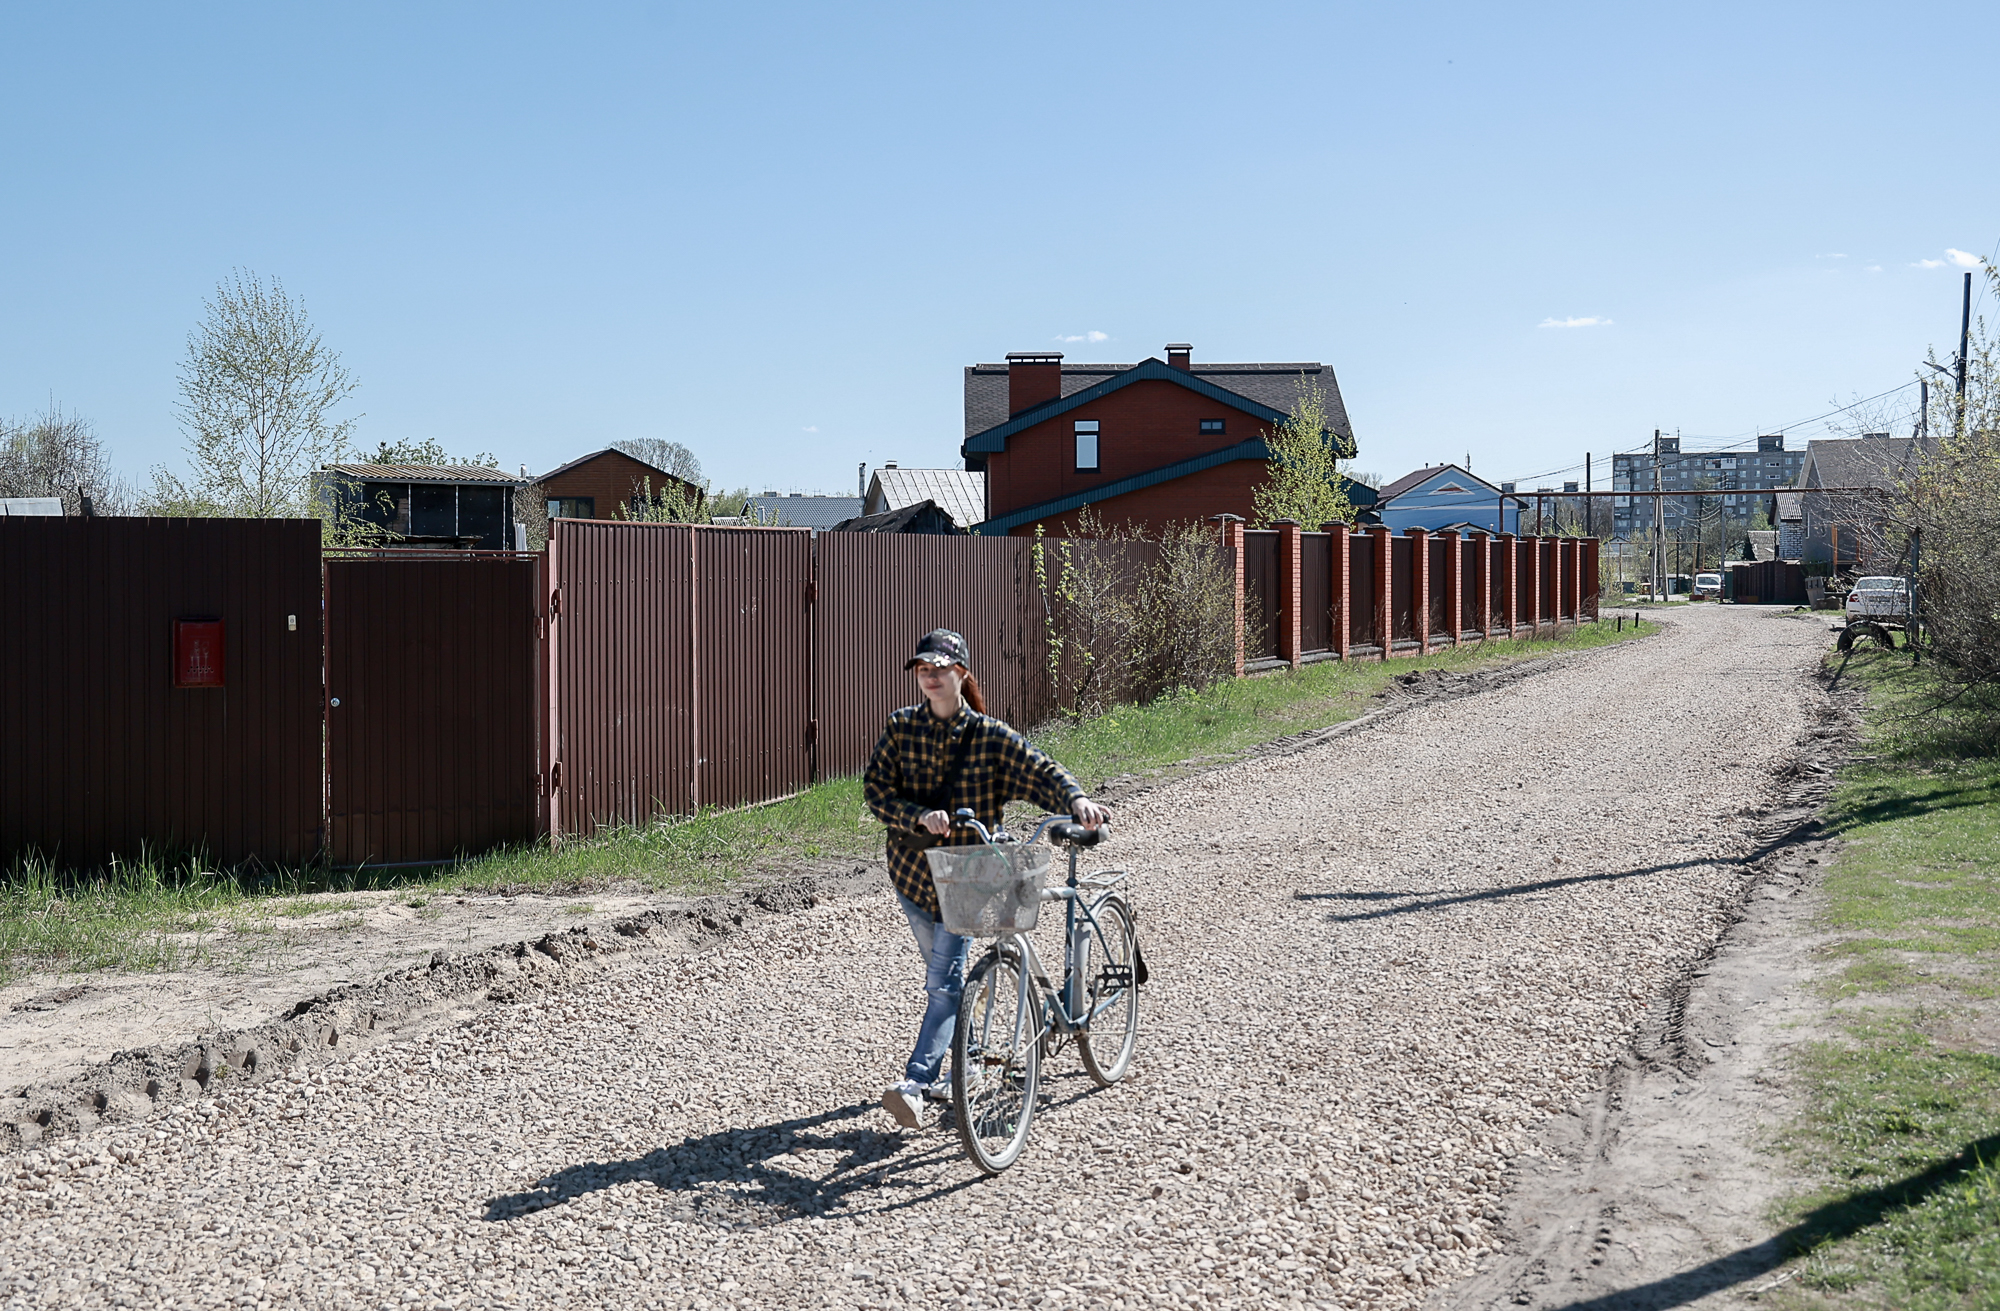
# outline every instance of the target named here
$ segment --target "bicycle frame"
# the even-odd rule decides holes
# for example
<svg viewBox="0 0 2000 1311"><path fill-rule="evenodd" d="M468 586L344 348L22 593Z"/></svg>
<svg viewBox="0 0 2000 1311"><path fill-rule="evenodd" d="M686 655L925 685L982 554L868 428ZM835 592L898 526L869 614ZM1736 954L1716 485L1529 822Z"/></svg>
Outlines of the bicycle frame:
<svg viewBox="0 0 2000 1311"><path fill-rule="evenodd" d="M1092 902L1086 902L1077 875L1077 851L1073 846L1068 853L1068 876L1064 887L1042 890L1042 899L1065 902L1064 980L1060 990L1049 979L1032 941L1026 934L1015 934L1009 939L1021 953L1024 967L1019 976L1016 1014L1025 1014L1029 981L1041 989L1045 1018L1036 1041L1052 1029L1066 1034L1086 1031L1094 1018L1115 1003L1116 997L1104 999L1086 1013L1087 964L1093 935L1106 960L1114 959ZM1097 891L1106 892L1126 877L1123 873L1096 886Z"/></svg>

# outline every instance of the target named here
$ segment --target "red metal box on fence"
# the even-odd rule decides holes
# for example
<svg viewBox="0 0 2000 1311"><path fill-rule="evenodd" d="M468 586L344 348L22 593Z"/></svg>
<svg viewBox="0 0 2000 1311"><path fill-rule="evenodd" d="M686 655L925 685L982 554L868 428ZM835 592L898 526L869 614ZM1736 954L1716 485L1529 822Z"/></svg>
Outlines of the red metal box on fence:
<svg viewBox="0 0 2000 1311"><path fill-rule="evenodd" d="M225 686L224 623L218 618L204 618L175 619L173 648L174 686L178 688L217 688Z"/></svg>

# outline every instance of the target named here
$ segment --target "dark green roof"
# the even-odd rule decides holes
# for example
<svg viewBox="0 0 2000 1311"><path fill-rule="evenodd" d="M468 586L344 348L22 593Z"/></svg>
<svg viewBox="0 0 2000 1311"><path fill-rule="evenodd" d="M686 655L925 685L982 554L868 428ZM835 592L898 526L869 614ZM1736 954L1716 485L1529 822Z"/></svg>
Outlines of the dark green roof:
<svg viewBox="0 0 2000 1311"><path fill-rule="evenodd" d="M1148 358L1126 371L1076 393L1033 406L1002 423L968 438L962 445L962 455L1005 452L1007 437L1142 380L1165 380L1273 424L1287 418L1286 413L1216 385L1189 371L1171 366L1155 358Z"/></svg>
<svg viewBox="0 0 2000 1311"><path fill-rule="evenodd" d="M1255 438L1080 492L1036 504L974 525L969 531L981 535L1005 535L1017 527L1238 460L1269 458L1269 450L1262 438ZM1341 475L1351 504L1358 507L1376 503L1375 490Z"/></svg>

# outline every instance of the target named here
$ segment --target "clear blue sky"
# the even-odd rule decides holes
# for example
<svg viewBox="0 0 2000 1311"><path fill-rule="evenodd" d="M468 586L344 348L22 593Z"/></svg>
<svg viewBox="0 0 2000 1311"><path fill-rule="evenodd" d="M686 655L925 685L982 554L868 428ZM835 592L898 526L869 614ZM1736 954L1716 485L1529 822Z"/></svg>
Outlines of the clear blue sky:
<svg viewBox="0 0 2000 1311"><path fill-rule="evenodd" d="M539 470L622 437L665 436L693 447L718 483L790 490L848 490L858 461L957 464L963 365L1058 343L1076 359L1135 360L1187 339L1200 360L1326 360L1336 368L1368 469L1388 475L1469 452L1481 474L1527 478L1642 443L1654 427L1738 439L1905 382L1926 346L1955 346L1960 250L1988 258L2000 240L2000 175L1990 165L1990 50L1959 17L1890 5L1072 4L56 5L4 2L0 17L7 81L0 98L0 414L21 416L54 400L92 419L127 472L179 458L174 374L204 297L236 265L284 279L360 381L361 441L429 437Z"/></svg>

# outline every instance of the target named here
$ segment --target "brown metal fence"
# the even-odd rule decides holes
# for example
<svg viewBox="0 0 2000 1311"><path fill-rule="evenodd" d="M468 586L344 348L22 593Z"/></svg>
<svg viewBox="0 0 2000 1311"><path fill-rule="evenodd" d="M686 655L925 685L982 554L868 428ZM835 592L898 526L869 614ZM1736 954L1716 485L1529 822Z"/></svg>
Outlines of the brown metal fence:
<svg viewBox="0 0 2000 1311"><path fill-rule="evenodd" d="M1316 653L1328 650L1333 646L1337 602L1332 591L1333 538L1326 533L1310 533L1301 536L1300 587L1301 596L1300 627L1300 644L1303 652Z"/></svg>
<svg viewBox="0 0 2000 1311"><path fill-rule="evenodd" d="M7 636L0 643L0 855L16 859L33 853L71 869L97 868L112 859L198 851L217 863L294 862L310 858L321 843L320 526L313 520L72 519L0 517L0 613L7 616ZM176 622L220 620L222 666L208 665L210 686L176 686ZM192 642L183 674L201 675Z"/></svg>
<svg viewBox="0 0 2000 1311"><path fill-rule="evenodd" d="M385 552L378 555L330 558L325 562L328 858L339 865L392 864L439 860L534 838L542 832L540 747L542 579L538 556L450 552Z"/></svg>
<svg viewBox="0 0 2000 1311"><path fill-rule="evenodd" d="M1033 543L1024 538L822 533L816 536L817 600L813 609L813 700L817 777L860 772L890 712L916 700L913 680L903 667L918 638L935 627L950 627L966 636L988 711L1010 723L1029 727L1050 718L1056 711L1047 665L1047 625L1034 570Z"/></svg>
<svg viewBox="0 0 2000 1311"><path fill-rule="evenodd" d="M1385 610L1396 653L1413 652L1421 617L1433 646L1471 639L1529 634L1548 624L1578 622L1598 615L1598 542L1594 539L1492 537L1484 534L1395 536L1378 529L1345 536L1348 584L1344 621L1347 625L1348 657L1381 658L1380 632ZM1337 657L1332 640L1336 627L1332 561L1338 558L1331 536L1296 533L1296 562L1287 562L1285 531L1240 531L1244 554L1246 627L1268 636L1245 650L1246 666L1256 669L1291 660ZM1295 568L1300 592L1296 635L1284 631L1288 618L1276 602ZM1423 615L1416 614L1419 564L1425 565ZM1387 579L1377 565L1386 552Z"/></svg>
<svg viewBox="0 0 2000 1311"><path fill-rule="evenodd" d="M551 826L562 835L586 835L608 825L773 799L800 790L814 778L860 771L890 711L915 699L904 665L919 636L939 625L965 633L990 711L1012 723L1033 724L1054 713L1045 660L1046 631L1029 540L1013 538L952 538L558 520L551 541L554 780Z"/></svg>

